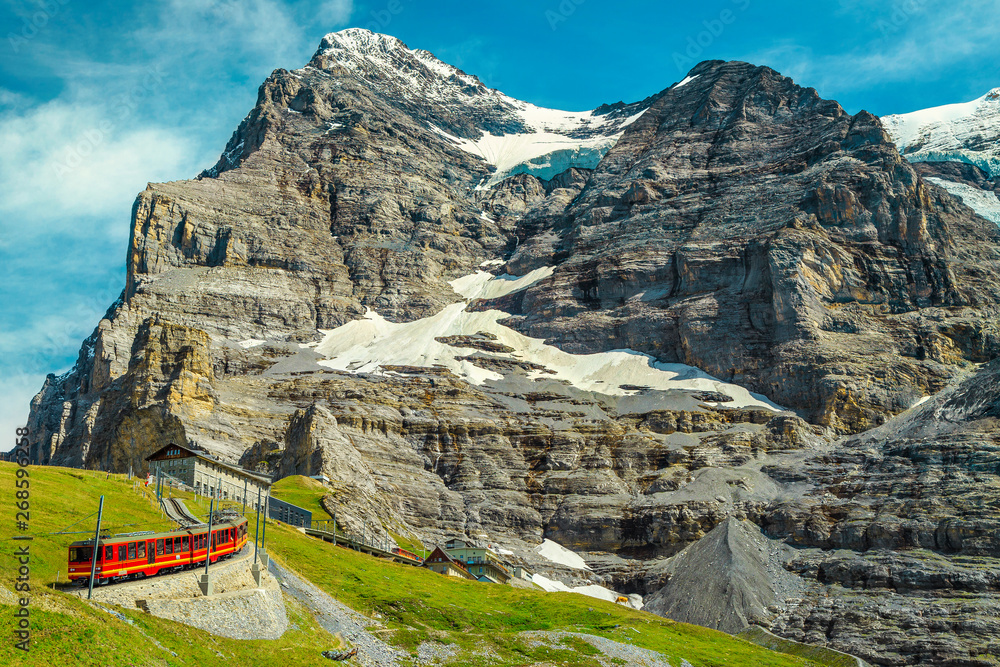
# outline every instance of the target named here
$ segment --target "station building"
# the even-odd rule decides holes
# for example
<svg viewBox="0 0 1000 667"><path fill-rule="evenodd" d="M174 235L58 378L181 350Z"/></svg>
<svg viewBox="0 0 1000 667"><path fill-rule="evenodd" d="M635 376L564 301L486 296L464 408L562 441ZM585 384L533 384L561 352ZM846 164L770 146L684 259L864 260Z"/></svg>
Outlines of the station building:
<svg viewBox="0 0 1000 667"><path fill-rule="evenodd" d="M259 490L262 497L268 494L271 484L271 479L233 465L225 463L203 450L170 443L146 458L151 474L155 475L158 470L194 490L197 494L254 505L257 500Z"/></svg>

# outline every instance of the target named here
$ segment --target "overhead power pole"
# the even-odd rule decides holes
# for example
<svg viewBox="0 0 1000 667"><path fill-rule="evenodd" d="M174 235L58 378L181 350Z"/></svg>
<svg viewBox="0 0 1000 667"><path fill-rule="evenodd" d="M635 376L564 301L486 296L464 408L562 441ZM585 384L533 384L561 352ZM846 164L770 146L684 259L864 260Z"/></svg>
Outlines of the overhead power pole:
<svg viewBox="0 0 1000 667"><path fill-rule="evenodd" d="M99 538L103 512L104 496L100 496L97 524L95 533L92 557L92 564L88 592L88 599L91 599L96 569L96 564L98 556L99 546Z"/></svg>
<svg viewBox="0 0 1000 667"><path fill-rule="evenodd" d="M260 522L261 500L261 491L258 487L258 493L256 518L255 541L255 551L254 560L256 564L258 554L258 544L260 536Z"/></svg>
<svg viewBox="0 0 1000 667"><path fill-rule="evenodd" d="M261 572L260 563L258 559L258 539L260 535L261 494L261 490L258 486L258 496L256 508L255 548L254 555L253 564L251 567L251 572L258 586L261 584Z"/></svg>
<svg viewBox="0 0 1000 667"><path fill-rule="evenodd" d="M210 507L208 527L208 532L206 535L206 545L205 574L201 577L199 585L204 596L209 596L213 594L213 586L210 578L209 569L212 546L212 531L214 523L214 498L210 503Z"/></svg>

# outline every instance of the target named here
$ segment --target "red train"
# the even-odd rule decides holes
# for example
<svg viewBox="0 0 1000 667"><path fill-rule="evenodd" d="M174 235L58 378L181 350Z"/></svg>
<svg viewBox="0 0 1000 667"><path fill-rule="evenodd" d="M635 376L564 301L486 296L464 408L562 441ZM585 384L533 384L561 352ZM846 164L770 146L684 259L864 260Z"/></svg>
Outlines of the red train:
<svg viewBox="0 0 1000 667"><path fill-rule="evenodd" d="M397 548L392 548L391 553L405 557L413 560L422 562L424 560L416 554L407 550L396 547Z"/></svg>
<svg viewBox="0 0 1000 667"><path fill-rule="evenodd" d="M198 526L160 533L121 535L99 539L95 577L95 583L100 584L145 576L152 576L161 572L176 571L204 564L208 537L208 526ZM240 517L213 524L212 531L211 563L240 551L247 541L247 519ZM90 578L94 540L73 542L69 547L68 572L71 581Z"/></svg>

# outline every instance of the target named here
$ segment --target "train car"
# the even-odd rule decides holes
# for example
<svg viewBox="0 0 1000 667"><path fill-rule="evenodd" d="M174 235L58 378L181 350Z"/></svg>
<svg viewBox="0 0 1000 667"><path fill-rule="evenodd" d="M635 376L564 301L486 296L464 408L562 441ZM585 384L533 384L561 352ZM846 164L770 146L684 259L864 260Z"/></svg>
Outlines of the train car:
<svg viewBox="0 0 1000 667"><path fill-rule="evenodd" d="M133 578L153 576L161 572L178 571L204 564L208 540L208 525L157 533L133 533L100 538L98 542L98 555L95 573L95 583L100 584ZM211 540L211 563L228 557L242 549L248 540L247 519L240 517L213 524ZM69 548L68 574L71 581L90 579L94 539L72 543Z"/></svg>
<svg viewBox="0 0 1000 667"><path fill-rule="evenodd" d="M396 547L390 551L394 554L402 556L418 562L423 562L423 558L419 557L416 553Z"/></svg>

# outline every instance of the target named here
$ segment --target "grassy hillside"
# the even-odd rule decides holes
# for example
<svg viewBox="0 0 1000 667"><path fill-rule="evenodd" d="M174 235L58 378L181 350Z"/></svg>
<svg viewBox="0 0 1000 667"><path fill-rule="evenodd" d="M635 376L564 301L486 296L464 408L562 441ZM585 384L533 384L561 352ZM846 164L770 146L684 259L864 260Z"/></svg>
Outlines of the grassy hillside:
<svg viewBox="0 0 1000 667"><path fill-rule="evenodd" d="M532 630L563 630L593 634L664 653L672 664L679 665L682 658L696 666L751 665L763 667L783 665L805 665L814 663L771 652L714 630L678 623L611 603L571 593L549 593L444 577L420 568L381 561L350 550L304 537L293 529L282 526L268 532L269 552L280 562L294 569L331 595L366 615L379 614L386 625L397 630L392 643L412 650L424 640L460 645L464 659L450 664L474 666L483 664L483 655L495 655L503 665L529 665L538 660L573 665L598 665L581 646L567 643L565 655L557 656L542 648L532 648L516 634Z"/></svg>
<svg viewBox="0 0 1000 667"><path fill-rule="evenodd" d="M58 570L61 582L66 583L66 563L68 543L93 535L99 496L106 495L102 528L112 532L165 529L171 526L158 509L149 489L136 490L121 474L107 479L106 475L81 470L30 467L30 501L31 601L32 645L27 655L13 647L13 584L16 575L12 557L6 556L0 564L0 664L39 665L65 664L80 665L210 665L238 659L242 664L286 666L290 664L330 665L318 652L337 646L339 641L321 628L305 610L291 600L288 609L291 629L278 641L238 641L215 636L188 626L151 616L136 609L117 609L126 621L51 587ZM5 556L14 551L13 503L16 465L0 461L0 502L10 514L0 525L0 542Z"/></svg>
<svg viewBox="0 0 1000 667"><path fill-rule="evenodd" d="M313 520L320 520L330 518L320 503L323 496L331 492L321 482L301 475L295 475L281 479L272 486L271 491L272 496L310 511L313 515Z"/></svg>
<svg viewBox="0 0 1000 667"><path fill-rule="evenodd" d="M555 594L449 579L423 569L389 563L310 538L295 529L274 525L268 527L268 549L274 558L365 615L379 615L391 631L382 638L411 651L423 641L457 645L460 651L454 665L531 665L541 663L596 667L591 645L568 639L557 648L535 647L517 635L524 630L564 630L594 634L662 652L676 666L682 657L694 665L753 665L778 667L815 664L804 659L778 654L718 632L677 623L590 598L568 593ZM64 579L66 545L82 535L52 535L97 510L97 497L106 495L106 524L112 532L167 527L157 508L150 502L148 490L136 492L128 481L87 472L54 468L31 468L32 581L32 621L34 644L28 657L14 650L9 639L0 644L0 664L48 665L55 662L90 665L155 665L218 664L235 659L253 665L331 664L318 653L337 645L337 640L317 625L308 612L288 598L291 629L278 641L241 641L225 639L135 610L119 609L126 622L67 594L46 587L59 569ZM0 633L12 637L14 607L9 595L15 574L8 558L0 571ZM0 497L12 508L15 465L0 462ZM7 552L12 551L13 521L0 522L0 538ZM93 516L69 530L93 530Z"/></svg>

